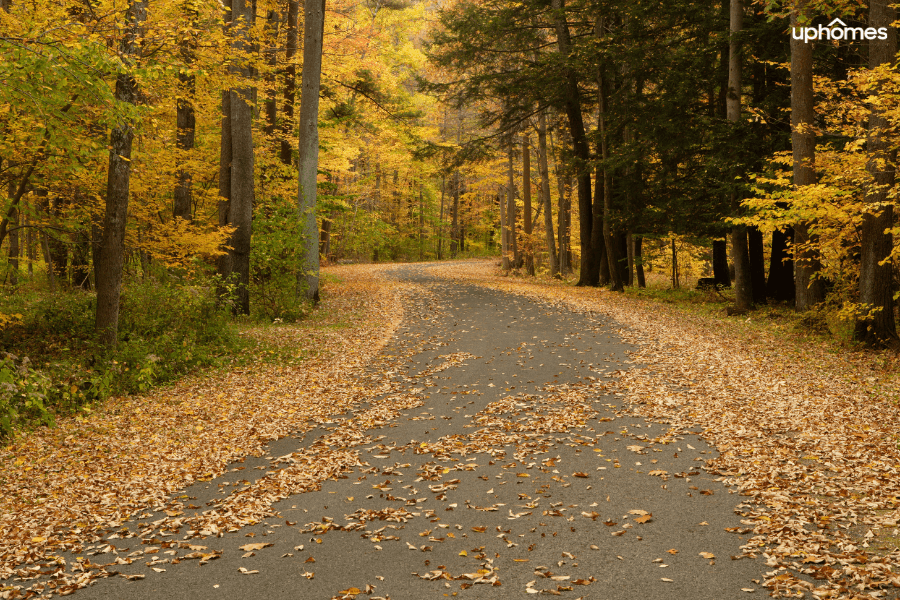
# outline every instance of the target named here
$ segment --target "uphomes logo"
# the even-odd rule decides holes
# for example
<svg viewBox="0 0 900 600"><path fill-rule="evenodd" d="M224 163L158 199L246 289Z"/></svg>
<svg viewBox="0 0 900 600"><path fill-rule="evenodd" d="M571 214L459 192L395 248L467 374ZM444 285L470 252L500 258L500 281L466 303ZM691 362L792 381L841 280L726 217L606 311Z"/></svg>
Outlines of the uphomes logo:
<svg viewBox="0 0 900 600"><path fill-rule="evenodd" d="M861 40L886 40L888 36L888 31L886 27L875 28L871 27L866 28L849 26L836 17L828 26L820 25L816 27L792 27L793 40L802 40L806 43L812 40L846 40L850 41Z"/></svg>

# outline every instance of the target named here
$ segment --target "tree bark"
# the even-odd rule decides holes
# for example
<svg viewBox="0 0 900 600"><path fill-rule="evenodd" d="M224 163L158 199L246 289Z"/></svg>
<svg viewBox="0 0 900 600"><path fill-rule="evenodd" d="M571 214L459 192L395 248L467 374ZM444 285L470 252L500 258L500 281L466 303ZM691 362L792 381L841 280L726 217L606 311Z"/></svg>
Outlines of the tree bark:
<svg viewBox="0 0 900 600"><path fill-rule="evenodd" d="M789 240L793 240L795 230L790 226L785 231L775 230L772 235L770 263L768 278L766 285L767 296L777 301L788 301L793 302L795 298L794 269L794 264L787 246Z"/></svg>
<svg viewBox="0 0 900 600"><path fill-rule="evenodd" d="M814 104L812 70L812 45L792 37L790 42L791 54L791 112L793 163L793 182L795 186L813 185L817 180L814 166L815 156L815 135L811 129L814 121ZM795 308L799 311L807 310L824 300L824 291L821 279L815 276L821 268L818 253L813 249L803 249L801 245L816 242L815 237L809 234L809 223L797 223L794 228ZM807 0L799 0L791 17L791 26L798 26L798 12L805 8Z"/></svg>
<svg viewBox="0 0 900 600"><path fill-rule="evenodd" d="M646 283L642 257L642 244L643 240L642 236L636 236L634 239L634 254L636 270L637 284L639 288L646 288Z"/></svg>
<svg viewBox="0 0 900 600"><path fill-rule="evenodd" d="M516 226L516 213L515 192L513 163L514 159L513 155L514 151L511 139L508 154L508 168L507 203L506 214L508 225L507 236L508 234L508 247L512 255L512 268L519 268L521 259L518 248Z"/></svg>
<svg viewBox="0 0 900 600"><path fill-rule="evenodd" d="M601 157L604 163L603 172L603 236L605 245L610 278L610 290L624 292L624 287L619 266L619 253L613 235L611 227L611 193L610 170L605 164L609 157L606 120L606 100L605 79L602 67L598 72L598 95L599 115L598 124L600 137Z"/></svg>
<svg viewBox="0 0 900 600"><path fill-rule="evenodd" d="M502 255L501 260L502 270L509 271L511 267L511 262L508 253L508 239L506 215L506 200L503 194L499 194L498 198L500 209L501 239L501 249Z"/></svg>
<svg viewBox="0 0 900 600"><path fill-rule="evenodd" d="M740 37L743 27L743 0L731 0L730 9L730 27L728 92L726 98L726 110L728 122L736 123L740 120L741 102L742 46ZM731 231L732 245L735 264L735 308L740 311L751 309L753 302L753 293L749 252L746 228L742 226L736 226ZM736 211L740 201L736 195L732 194L731 202Z"/></svg>
<svg viewBox="0 0 900 600"><path fill-rule="evenodd" d="M713 272L715 281L715 285L725 287L731 287L731 279L728 266L727 247L727 242L724 240L715 240L713 243Z"/></svg>
<svg viewBox="0 0 900 600"><path fill-rule="evenodd" d="M867 143L867 169L873 179L865 200L868 205L863 217L861 237L861 257L859 283L859 300L867 314L857 316L853 338L872 346L896 342L898 338L894 314L892 266L889 258L893 248L892 235L889 231L893 224L893 208L889 196L890 190L894 185L897 153L889 130L890 124L874 102L871 107ZM897 49L896 31L890 26L895 18L895 11L888 0L869 0L869 26L875 28L886 27L889 33L886 40L870 40L869 45L869 67L873 69L893 62ZM871 92L873 96L885 91L877 89Z"/></svg>
<svg viewBox="0 0 900 600"><path fill-rule="evenodd" d="M294 133L294 114L296 91L296 66L295 61L298 45L299 0L288 0L287 27L285 52L284 89L282 132L282 137L280 141L280 159L283 164L288 166L292 164L292 153Z"/></svg>
<svg viewBox="0 0 900 600"><path fill-rule="evenodd" d="M101 342L109 348L116 348L122 275L124 260L124 243L130 187L131 159L135 125L128 119L117 122L111 133L105 210L95 272L97 292L97 300L95 325ZM147 10L147 0L131 0L125 18L127 24L126 31L120 46L120 53L124 60L126 68L131 67L139 57L143 25L146 20ZM126 70L116 76L115 101L133 105L137 103L137 85L135 79Z"/></svg>
<svg viewBox="0 0 900 600"><path fill-rule="evenodd" d="M546 114L541 110L538 120L538 156L541 181L541 197L544 210L544 220L545 238L548 250L551 276L558 277L560 273L557 251L555 240L551 201L548 159Z"/></svg>
<svg viewBox="0 0 900 600"><path fill-rule="evenodd" d="M12 216L10 218L10 223L12 227L9 234L9 250L8 254L9 276L9 283L13 286L18 285L20 248L19 239L20 239L18 227L20 218L18 207L14 207Z"/></svg>
<svg viewBox="0 0 900 600"><path fill-rule="evenodd" d="M306 298L317 304L319 298L319 272L318 231L316 213L318 152L319 148L318 123L318 113L324 30L325 0L304 0L304 39L301 87L299 164L299 192L298 203L305 241L304 273L301 278Z"/></svg>
<svg viewBox="0 0 900 600"><path fill-rule="evenodd" d="M196 123L194 104L196 89L195 75L190 70L196 60L197 43L195 36L198 14L190 1L184 3L182 11L186 20L190 25L190 30L182 33L183 39L179 40L180 54L185 67L179 72L179 89L176 104L176 146L180 163L177 173L177 181L174 191L174 202L173 217L192 221L192 179L190 171L184 164L190 152L194 148Z"/></svg>
<svg viewBox="0 0 900 600"><path fill-rule="evenodd" d="M564 0L551 0L554 25L557 35L557 43L564 61L565 110L572 139L574 157L576 161L580 230L581 252L582 256L578 286L596 286L599 278L599 267L596 263L591 242L591 235L593 222L591 184L591 177L589 168L590 156L583 119L580 92L578 86L577 74L570 64L573 47L565 14Z"/></svg>
<svg viewBox="0 0 900 600"><path fill-rule="evenodd" d="M451 258L455 258L459 250L459 189L460 185L459 176L459 172L457 169L454 173L451 179L452 193L453 202L452 207L452 221L450 247L450 252Z"/></svg>
<svg viewBox="0 0 900 600"><path fill-rule="evenodd" d="M249 67L242 65L234 68L248 83L243 87L230 91L231 124L231 190L229 210L229 224L235 227L231 240L231 269L232 281L236 285L234 312L241 314L250 314L249 290L252 214L255 198L255 167L253 137L253 114L252 99L254 91L249 82L251 71ZM250 52L249 29L254 19L252 0L231 0L235 51Z"/></svg>
<svg viewBox="0 0 900 600"><path fill-rule="evenodd" d="M756 304L766 304L766 289L765 266L763 236L761 231L756 227L747 227L749 258L753 302Z"/></svg>
<svg viewBox="0 0 900 600"><path fill-rule="evenodd" d="M532 241L533 225L532 221L531 188L530 145L530 141L528 136L522 136L523 166L523 174L524 234L524 243L525 265L526 273L531 276L535 275L533 248Z"/></svg>

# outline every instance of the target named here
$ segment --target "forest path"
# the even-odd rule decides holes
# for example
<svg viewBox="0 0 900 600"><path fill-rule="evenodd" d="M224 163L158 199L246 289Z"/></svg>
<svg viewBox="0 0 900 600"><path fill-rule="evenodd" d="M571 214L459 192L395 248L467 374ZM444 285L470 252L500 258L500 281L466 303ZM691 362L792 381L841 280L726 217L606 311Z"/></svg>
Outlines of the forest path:
<svg viewBox="0 0 900 600"><path fill-rule="evenodd" d="M699 468L718 454L697 436L673 433L667 425L628 415L612 373L630 368L616 322L536 302L507 292L431 277L423 265L398 267L391 273L407 288L404 319L394 338L371 367L372 372L393 380L389 392L320 428L270 444L268 478L289 473L301 456L332 463L335 455L324 452L340 440L349 452L359 451L359 465L347 465L343 476L323 482L319 490L289 496L271 505L279 516L222 536L183 541L181 535L169 539L222 552L221 556L199 568L198 561L165 562L165 551L118 568L124 574L148 574L143 582L112 576L76 593L83 598L389 598L396 600L451 597L518 598L541 591L572 598L663 599L724 599L767 595L753 580L761 580L765 565L759 560L732 560L748 537L725 533L724 528L742 526L734 511L741 498ZM215 492L236 483L234 471L268 463L251 457L219 477L182 491L197 504L224 506Z"/></svg>

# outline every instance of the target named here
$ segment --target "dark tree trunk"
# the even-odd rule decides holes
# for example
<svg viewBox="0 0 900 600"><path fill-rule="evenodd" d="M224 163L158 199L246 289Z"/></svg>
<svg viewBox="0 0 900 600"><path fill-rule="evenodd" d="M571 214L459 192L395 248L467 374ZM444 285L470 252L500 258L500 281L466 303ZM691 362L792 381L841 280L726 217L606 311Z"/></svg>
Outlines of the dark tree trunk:
<svg viewBox="0 0 900 600"><path fill-rule="evenodd" d="M459 250L459 171L455 171L451 179L452 198L453 198L451 214L452 225L451 226L450 253L451 258L455 258Z"/></svg>
<svg viewBox="0 0 900 600"><path fill-rule="evenodd" d="M515 186L514 184L513 147L511 139L508 154L508 198L506 210L506 214L508 225L508 242L509 250L512 255L512 268L519 268L521 258L519 253L517 241L516 219Z"/></svg>
<svg viewBox="0 0 900 600"><path fill-rule="evenodd" d="M14 207L10 218L9 245L8 261L9 269L9 283L14 286L18 285L20 248L19 242L20 238L18 228L20 219L18 207Z"/></svg>
<svg viewBox="0 0 900 600"><path fill-rule="evenodd" d="M124 243L130 187L131 159L134 130L132 121L124 120L114 126L111 133L105 210L95 270L97 294L96 319L96 328L102 343L110 349L116 346L119 315L119 305L124 257ZM126 13L127 28L120 47L120 54L126 62L127 67L132 65L140 52L141 31L147 15L147 2L142 0L132 0ZM135 105L137 101L137 85L135 79L127 72L120 72L116 77L115 101Z"/></svg>
<svg viewBox="0 0 900 600"><path fill-rule="evenodd" d="M896 342L898 337L894 315L892 264L888 259L893 249L892 235L889 231L893 224L893 212L889 197L895 182L895 166L897 154L890 131L890 124L876 103L871 106L867 144L868 161L867 168L873 180L873 185L868 191L866 200L870 207L863 216L859 285L860 301L866 314L857 317L853 338L872 346ZM869 26L875 28L886 27L889 33L886 40L870 40L869 45L869 68L874 68L894 62L897 46L896 31L890 27L895 18L895 12L888 0L869 0ZM880 89L872 90L873 96L885 92Z"/></svg>
<svg viewBox="0 0 900 600"><path fill-rule="evenodd" d="M748 227L747 231L748 235L748 244L753 301L756 304L766 304L766 289L764 248L762 232L756 227Z"/></svg>
<svg viewBox="0 0 900 600"><path fill-rule="evenodd" d="M615 291L624 291L622 272L619 262L620 256L620 247L616 244L611 225L611 179L610 168L603 166L603 233L610 276L610 290ZM606 120L606 90L602 67L598 74L599 120L599 126L601 153L601 157L605 164L609 157Z"/></svg>
<svg viewBox="0 0 900 600"><path fill-rule="evenodd" d="M526 273L531 276L535 276L534 258L532 240L533 225L532 220L531 191L530 145L530 141L528 136L522 136L523 162L523 201L524 207L523 211L524 225L524 243L525 265Z"/></svg>
<svg viewBox="0 0 900 600"><path fill-rule="evenodd" d="M646 283L642 255L642 244L643 240L642 236L636 236L634 239L634 253L636 270L637 284L639 288L646 288Z"/></svg>
<svg viewBox="0 0 900 600"><path fill-rule="evenodd" d="M72 250L72 265L73 285L84 290L90 290L91 286L90 273L91 273L90 260L90 239L88 229L83 229L73 233L72 238L73 245Z"/></svg>
<svg viewBox="0 0 900 600"><path fill-rule="evenodd" d="M813 185L817 182L814 165L815 157L815 135L811 128L815 119L812 72L812 44L792 38L790 42L791 54L791 112L793 163L793 182L795 186ZM794 226L795 267L795 306L798 311L807 310L824 300L824 291L821 279L815 276L821 268L818 252L813 248L802 248L802 244L816 243L815 236L810 236L808 223L799 223ZM800 0L791 16L791 26L798 26L798 12L804 10L807 0Z"/></svg>
<svg viewBox="0 0 900 600"><path fill-rule="evenodd" d="M593 217L592 210L591 179L589 168L590 156L583 119L580 93L576 71L567 66L564 72L565 108L573 144L573 153L576 160L580 230L582 256L579 281L576 285L583 286L596 285L599 278L598 269L591 244L591 238ZM559 50L567 65L571 59L572 45L568 24L565 17L563 0L551 0Z"/></svg>
<svg viewBox="0 0 900 600"><path fill-rule="evenodd" d="M190 171L184 164L195 144L195 136L196 122L194 106L196 83L194 74L190 72L196 59L197 40L196 42L197 12L190 1L183 4L184 17L189 24L189 30L180 32L183 37L179 42L181 56L185 67L179 72L179 92L176 102L176 146L180 163L177 172L177 181L174 192L174 217L188 221L192 220L192 179Z"/></svg>
<svg viewBox="0 0 900 600"><path fill-rule="evenodd" d="M444 223L443 220L444 216L445 198L445 185L446 183L445 178L442 174L441 189L441 194L440 211L438 223L437 240L437 246L436 250L437 260L442 260L442 247ZM502 213L502 199L501 202L501 227L503 222ZM504 240L504 250L505 248L505 238Z"/></svg>
<svg viewBox="0 0 900 600"><path fill-rule="evenodd" d="M726 240L715 240L713 243L713 272L716 286L731 287L731 278L728 265L727 244Z"/></svg>
<svg viewBox="0 0 900 600"><path fill-rule="evenodd" d="M270 7L267 12L265 31L266 29L267 45L265 51L265 59L269 68L265 80L265 92L266 98L264 103L265 113L265 125L264 132L268 139L275 134L277 122L276 79L278 34L280 19L278 11Z"/></svg>
<svg viewBox="0 0 900 600"><path fill-rule="evenodd" d="M545 240L547 245L550 265L550 275L557 278L560 273L552 216L547 141L547 129L545 112L541 111L539 115L538 138L539 166L541 178L541 196L544 213Z"/></svg>
<svg viewBox="0 0 900 600"><path fill-rule="evenodd" d="M231 125L231 190L229 210L229 222L235 229L231 239L231 268L232 280L236 287L234 312L241 314L250 314L249 292L252 213L255 193L254 151L252 130L253 122L252 98L254 90L248 85L230 91ZM252 0L232 0L231 5L235 31L234 43L236 50L250 51L249 28L254 20ZM235 72L247 81L251 75L250 67L238 65Z"/></svg>
<svg viewBox="0 0 900 600"><path fill-rule="evenodd" d="M296 92L296 67L294 63L298 47L299 0L288 0L287 28L285 52L284 89L284 94L282 130L282 137L280 141L280 160L285 165L291 165L294 133L294 112Z"/></svg>
<svg viewBox="0 0 900 600"><path fill-rule="evenodd" d="M740 120L741 102L742 46L739 37L743 28L743 0L731 0L730 9L730 27L731 37L729 45L729 67L728 90L726 101L727 119L735 124ZM742 226L733 227L731 234L733 255L735 263L735 308L740 311L747 310L752 306L754 295L746 228ZM732 204L736 211L740 200L732 194Z"/></svg>
<svg viewBox="0 0 900 600"><path fill-rule="evenodd" d="M789 227L785 231L775 230L772 235L772 249L770 259L770 265L766 289L767 296L777 301L788 301L793 302L795 298L794 267L790 252L788 252L788 241L793 240L794 234L793 228Z"/></svg>

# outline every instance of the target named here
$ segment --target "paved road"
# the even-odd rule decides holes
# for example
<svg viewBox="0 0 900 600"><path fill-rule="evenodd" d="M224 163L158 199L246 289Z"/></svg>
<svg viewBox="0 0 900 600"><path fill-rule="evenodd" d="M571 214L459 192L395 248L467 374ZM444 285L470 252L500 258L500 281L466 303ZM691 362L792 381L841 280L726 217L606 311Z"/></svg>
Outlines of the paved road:
<svg viewBox="0 0 900 600"><path fill-rule="evenodd" d="M758 584L766 567L758 560L732 560L748 537L723 531L741 525L735 510L742 498L703 472L703 461L716 455L698 436L671 437L667 425L630 417L611 384L613 370L628 369L627 350L616 334L618 325L497 291L430 278L420 265L394 270L398 279L418 286L398 334L372 369L393 369L394 397L418 398L421 406L407 408L385 425L366 431L374 439L358 447L361 465L314 491L291 496L273 505L279 516L219 537L183 539L183 535L158 540L160 550L119 569L124 574L147 574L146 580L106 579L76 593L83 598L353 598L357 590L372 593L358 597L415 600L449 597L495 599L528 597L539 592L571 598L646 600L681 598L716 600L766 596ZM346 426L353 415L343 415L319 429L272 443L268 459L250 457L218 479L182 491L196 505L219 502L241 482L290 466L272 458L316 449L316 442ZM189 544L223 552L215 561L184 560ZM133 538L114 541L119 557L152 546ZM254 551L239 548L248 544L272 544Z"/></svg>

